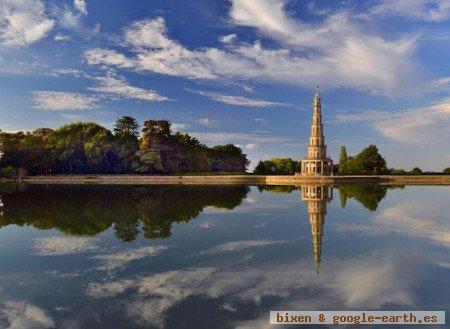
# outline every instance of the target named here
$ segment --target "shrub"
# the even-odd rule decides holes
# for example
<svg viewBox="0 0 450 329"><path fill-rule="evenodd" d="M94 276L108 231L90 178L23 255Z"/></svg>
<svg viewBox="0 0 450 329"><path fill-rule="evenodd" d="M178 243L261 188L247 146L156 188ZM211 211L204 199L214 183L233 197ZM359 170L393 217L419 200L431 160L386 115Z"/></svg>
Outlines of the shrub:
<svg viewBox="0 0 450 329"><path fill-rule="evenodd" d="M390 170L389 168L389 173L393 175L404 175L409 174L403 169L399 169L391 168Z"/></svg>
<svg viewBox="0 0 450 329"><path fill-rule="evenodd" d="M11 166L3 168L1 170L1 177L8 178L13 178L13 175L14 171L13 167L9 167Z"/></svg>
<svg viewBox="0 0 450 329"><path fill-rule="evenodd" d="M450 175L450 167L448 167L443 170L443 174Z"/></svg>

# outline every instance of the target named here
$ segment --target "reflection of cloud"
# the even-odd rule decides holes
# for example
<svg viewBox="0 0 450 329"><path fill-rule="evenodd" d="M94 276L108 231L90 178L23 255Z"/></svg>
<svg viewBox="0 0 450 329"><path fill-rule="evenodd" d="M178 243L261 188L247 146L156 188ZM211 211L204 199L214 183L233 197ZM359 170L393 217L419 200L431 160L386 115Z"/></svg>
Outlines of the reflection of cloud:
<svg viewBox="0 0 450 329"><path fill-rule="evenodd" d="M367 234L381 234L398 233L419 238L425 238L448 247L450 244L450 221L448 216L443 216L439 209L444 209L448 206L448 202L433 201L429 202L414 203L406 202L388 208L383 211L371 222L364 224L335 224L338 230L360 232Z"/></svg>
<svg viewBox="0 0 450 329"><path fill-rule="evenodd" d="M199 253L202 254L214 254L226 252L230 252L239 251L251 248L266 246L277 244L285 243L287 241L278 240L274 240L263 239L259 240L254 240L234 241L228 242L214 247L208 250L204 250Z"/></svg>
<svg viewBox="0 0 450 329"><path fill-rule="evenodd" d="M411 290L414 287L417 273L413 271L402 271L404 267L419 269L415 264L417 260L411 256L401 257L392 254L382 255L373 254L347 261L340 260L330 261L327 265L327 270L319 276L315 275L311 264L305 261L280 264L273 264L259 268L248 268L237 265L224 267L202 267L164 272L145 277L137 277L103 283L93 283L88 286L87 293L94 298L109 298L113 297L117 300L122 293L127 292L126 297L131 293L131 298L126 300L126 309L129 316L140 322L163 327L165 315L168 310L186 299L197 296L216 298L226 296L229 303L228 309L236 308L240 302L260 304L264 297L274 296L282 298L286 306L301 309L308 307L321 308L325 305L330 309L352 308L362 306L366 308L376 309L393 304L410 305L414 304L414 295Z"/></svg>
<svg viewBox="0 0 450 329"><path fill-rule="evenodd" d="M208 221L201 222L199 223L199 227L200 227L204 229L209 229L213 227L218 226L212 221L208 220Z"/></svg>
<svg viewBox="0 0 450 329"><path fill-rule="evenodd" d="M77 254L97 249L96 240L92 238L78 237L50 237L48 238L42 238L34 240L34 251L36 255L45 256L70 255L73 254Z"/></svg>
<svg viewBox="0 0 450 329"><path fill-rule="evenodd" d="M154 247L142 247L137 249L120 252L106 254L96 255L91 258L99 260L104 264L97 269L101 270L111 270L125 266L129 262L147 257L155 256L168 248L164 246L158 246Z"/></svg>
<svg viewBox="0 0 450 329"><path fill-rule="evenodd" d="M285 210L289 204L293 204L297 205L299 203L295 201L289 202L291 201L285 201L283 202L256 202L252 203L250 202L246 202L242 204L231 210L225 209L216 208L212 206L205 207L202 213L207 214L215 214L232 213L236 214L243 213L252 213L263 212L265 213L270 210Z"/></svg>
<svg viewBox="0 0 450 329"><path fill-rule="evenodd" d="M20 301L5 301L0 307L0 325L2 328L13 329L31 329L50 328L54 328L55 326L53 319L48 316L44 310L26 302Z"/></svg>

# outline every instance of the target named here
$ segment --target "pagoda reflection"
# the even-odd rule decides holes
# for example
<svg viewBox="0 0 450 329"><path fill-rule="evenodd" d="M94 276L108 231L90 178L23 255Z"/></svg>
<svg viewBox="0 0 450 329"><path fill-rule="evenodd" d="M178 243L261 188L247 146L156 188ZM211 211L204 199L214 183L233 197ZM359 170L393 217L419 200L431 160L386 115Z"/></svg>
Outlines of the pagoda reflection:
<svg viewBox="0 0 450 329"><path fill-rule="evenodd" d="M313 261L316 272L319 274L322 250L321 251L323 241L325 217L327 212L327 203L333 198L333 190L331 186L327 185L303 185L301 188L301 198L307 205L307 212L308 212L311 229L311 233L313 248Z"/></svg>

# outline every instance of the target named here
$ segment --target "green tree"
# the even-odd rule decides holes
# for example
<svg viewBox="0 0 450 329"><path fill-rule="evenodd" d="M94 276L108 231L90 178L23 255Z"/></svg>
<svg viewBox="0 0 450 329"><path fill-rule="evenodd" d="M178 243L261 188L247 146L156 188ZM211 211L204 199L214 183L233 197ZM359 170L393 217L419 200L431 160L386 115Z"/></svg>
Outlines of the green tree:
<svg viewBox="0 0 450 329"><path fill-rule="evenodd" d="M137 143L139 135L139 125L135 119L129 116L122 116L122 117L118 119L115 123L114 130L114 135L121 140L129 140Z"/></svg>
<svg viewBox="0 0 450 329"><path fill-rule="evenodd" d="M265 161L260 160L257 166L255 167L254 172L256 174L263 174L268 175L272 174L281 175L291 175L296 173L299 169L299 162L295 161L290 158L272 158Z"/></svg>
<svg viewBox="0 0 450 329"><path fill-rule="evenodd" d="M117 120L115 124L114 131L115 140L114 145L115 151L119 159L114 170L116 172L121 172L128 173L133 171L133 164L138 163L138 157L136 156L139 146L139 125L135 119L131 117L127 116L123 116Z"/></svg>
<svg viewBox="0 0 450 329"><path fill-rule="evenodd" d="M349 157L347 161L347 172L351 174L372 174L376 175L378 174L387 173L388 171L385 160L380 154L377 147L374 145L370 145L364 149L357 155L354 157Z"/></svg>
<svg viewBox="0 0 450 329"><path fill-rule="evenodd" d="M422 170L418 167L414 167L411 171L412 174L414 175L418 175L423 174Z"/></svg>
<svg viewBox="0 0 450 329"><path fill-rule="evenodd" d="M158 173L162 171L163 167L159 153L154 149L149 149L145 150L138 150L137 154L139 162L134 165L134 169L139 173Z"/></svg>
<svg viewBox="0 0 450 329"><path fill-rule="evenodd" d="M443 174L449 175L450 173L450 167L446 167L448 168L443 169Z"/></svg>
<svg viewBox="0 0 450 329"><path fill-rule="evenodd" d="M348 166L347 161L348 163L348 157L347 153L346 148L345 146L341 146L340 152L339 163L339 173L342 174L346 174L347 172Z"/></svg>

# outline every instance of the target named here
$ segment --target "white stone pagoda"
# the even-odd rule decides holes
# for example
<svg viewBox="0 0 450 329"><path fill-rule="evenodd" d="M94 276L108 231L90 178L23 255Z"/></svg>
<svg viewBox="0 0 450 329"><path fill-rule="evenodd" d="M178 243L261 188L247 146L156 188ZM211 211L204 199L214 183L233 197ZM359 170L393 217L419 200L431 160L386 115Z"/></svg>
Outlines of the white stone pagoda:
<svg viewBox="0 0 450 329"><path fill-rule="evenodd" d="M333 164L331 158L327 157L324 133L323 130L322 111L321 106L320 89L317 85L314 98L313 107L313 113L311 127L311 132L309 140L308 153L301 161L301 175L308 176L331 175L333 172Z"/></svg>

